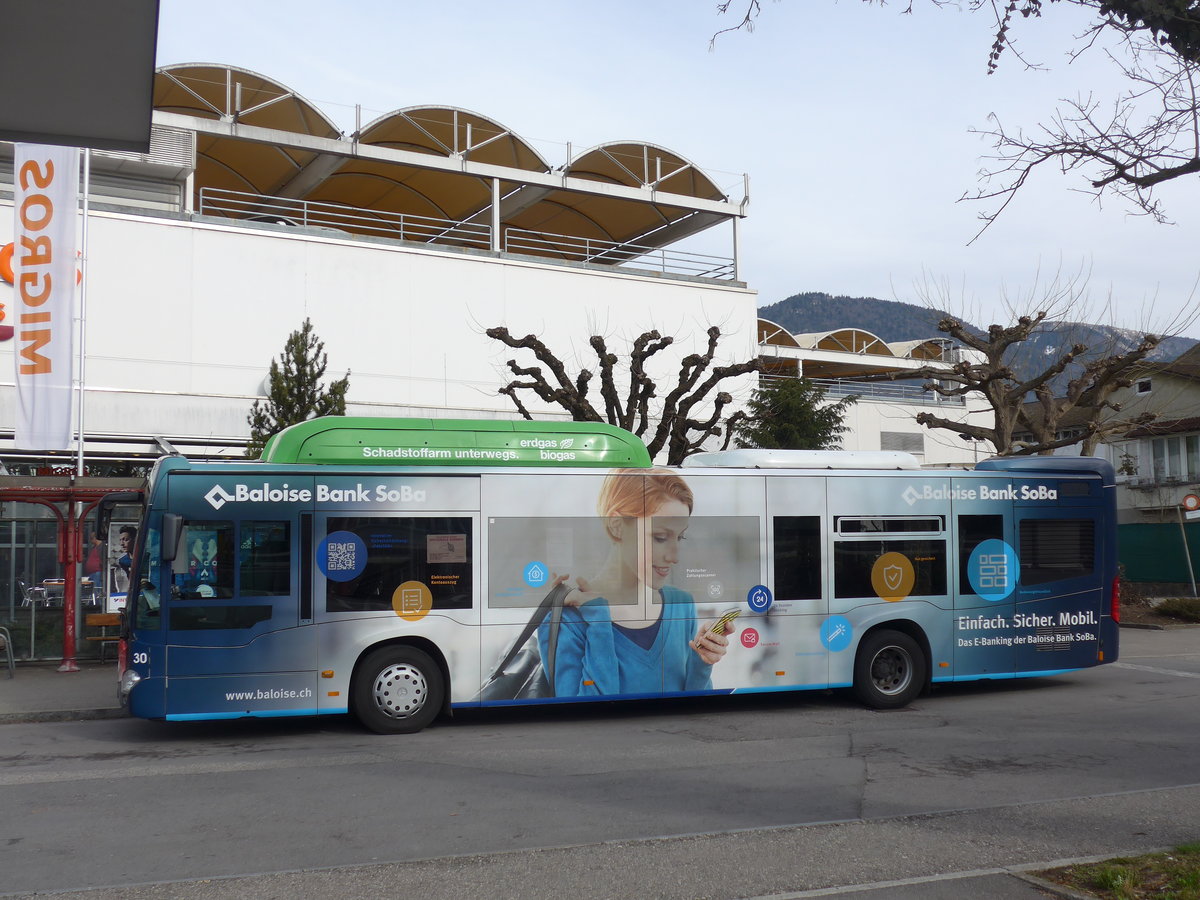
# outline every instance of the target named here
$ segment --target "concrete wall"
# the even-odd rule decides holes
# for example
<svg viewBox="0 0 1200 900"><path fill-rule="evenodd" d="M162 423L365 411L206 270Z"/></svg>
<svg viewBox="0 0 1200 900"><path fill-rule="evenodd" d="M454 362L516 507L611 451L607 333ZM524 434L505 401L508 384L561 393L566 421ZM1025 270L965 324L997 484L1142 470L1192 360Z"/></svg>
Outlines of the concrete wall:
<svg viewBox="0 0 1200 900"><path fill-rule="evenodd" d="M653 373L673 378L682 356L703 347L709 324L722 328L721 363L750 358L755 354L755 292L736 286L603 271L582 267L421 249L276 228L251 230L210 223L94 212L90 221L87 314L87 430L117 434L241 438L247 433L245 417L254 398L261 395L271 359L279 354L288 335L309 316L329 356L329 380L351 369L350 413L515 416L510 400L495 393L510 377L503 364L514 353L484 335L485 328L504 324L515 334L536 333L561 354L595 368L586 337L601 332L619 352L640 332L654 328L678 338ZM15 415L12 341L0 344L0 429L12 429ZM0 203L0 244L12 240L11 205Z"/></svg>
<svg viewBox="0 0 1200 900"><path fill-rule="evenodd" d="M926 465L970 465L993 454L991 443L964 442L957 434L943 429L931 429L917 423L914 418L920 411L932 412L940 417L956 421L986 422L991 420L982 413L990 407L976 399L965 405L922 405L870 399L864 397L850 407L844 420L851 430L843 435L842 449L851 450L896 449L891 447L883 448L882 432L903 433L920 437L925 452L917 457Z"/></svg>

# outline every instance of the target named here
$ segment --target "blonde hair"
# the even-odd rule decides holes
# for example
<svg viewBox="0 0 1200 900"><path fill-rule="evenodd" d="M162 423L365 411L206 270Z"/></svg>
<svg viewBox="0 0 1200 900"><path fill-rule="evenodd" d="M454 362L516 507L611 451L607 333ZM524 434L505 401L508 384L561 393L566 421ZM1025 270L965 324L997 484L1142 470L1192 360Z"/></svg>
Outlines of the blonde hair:
<svg viewBox="0 0 1200 900"><path fill-rule="evenodd" d="M651 515L670 499L678 500L686 505L690 514L693 510L694 500L693 492L681 476L673 470L664 468L648 469L614 469L605 479L600 491L597 503L598 513L605 518L641 518Z"/></svg>

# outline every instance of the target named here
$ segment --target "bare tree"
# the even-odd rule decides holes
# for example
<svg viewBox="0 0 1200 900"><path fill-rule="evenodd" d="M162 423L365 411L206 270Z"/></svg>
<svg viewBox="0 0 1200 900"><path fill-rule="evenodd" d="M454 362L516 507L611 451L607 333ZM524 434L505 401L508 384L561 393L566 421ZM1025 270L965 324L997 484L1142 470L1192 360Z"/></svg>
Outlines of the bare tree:
<svg viewBox="0 0 1200 900"><path fill-rule="evenodd" d="M1064 173L1077 171L1086 178L1088 192L1100 198L1107 194L1119 196L1139 212L1162 222L1169 221L1154 190L1161 183L1200 173L1200 105L1197 93L1200 63L1185 61L1147 39L1130 40L1128 60L1111 59L1119 66L1131 87L1114 100L1104 101L1093 96L1065 101L1048 122L1040 123L1032 134L1007 128L994 116L992 128L977 131L991 141L995 153L986 160L980 189L963 195L963 199L997 203L980 215L984 230L999 216L1035 171L1048 165Z"/></svg>
<svg viewBox="0 0 1200 900"><path fill-rule="evenodd" d="M923 387L944 397L962 397L971 394L982 395L994 411L991 426L959 422L926 412L918 413L916 420L927 427L945 429L973 439L990 441L1000 455L1048 454L1061 447L1080 444L1083 455L1092 455L1101 440L1153 421L1153 412L1130 417L1120 417L1121 405L1112 400L1113 392L1132 383L1130 376L1140 362L1163 340L1160 336L1145 334L1131 350L1110 355L1102 354L1083 361L1080 374L1070 379L1062 396L1053 395L1054 378L1087 354L1089 347L1078 342L1063 351L1045 369L1029 377L1019 377L1005 361L1009 350L1045 324L1049 315L1045 310L1019 317L1013 326L990 325L986 337L977 335L959 320L949 316L940 321L937 328L980 354L981 359L960 361L949 370L926 366L914 375L932 379ZM1073 431L1065 435L1060 432L1069 415ZM1037 401L1034 407L1027 402L1031 395ZM1029 439L1018 439L1021 434L1033 435Z"/></svg>
<svg viewBox="0 0 1200 900"><path fill-rule="evenodd" d="M983 334L955 315L944 314L936 327L967 349L964 358L950 367L927 365L917 370L870 377L864 380L928 379L923 389L947 398L982 397L990 408L992 421L986 424L958 421L928 412L918 413L916 420L927 427L948 430L967 439L988 441L999 455L1050 454L1056 449L1079 444L1083 455L1093 455L1100 442L1146 424L1156 418L1155 412L1126 413L1113 394L1131 385L1142 362L1163 341L1163 335L1137 331L1134 337L1116 330L1082 325L1078 320L1090 316L1081 286L1082 274L1071 278L1057 277L1040 289L1036 284L1022 300L1003 299L1014 325L991 324ZM1042 356L1022 353L1022 343L1045 332L1054 336ZM928 282L922 289L929 307L944 309L951 305L946 294L934 297ZM1194 314L1185 321L1177 317L1167 324L1167 333L1176 333L1194 321ZM1080 338L1089 334L1090 345Z"/></svg>
<svg viewBox="0 0 1200 900"><path fill-rule="evenodd" d="M1018 18L1027 20L1040 18L1043 7L1051 3L1062 2L1092 11L1096 16L1091 27L1080 37L1080 41L1089 41L1105 31L1113 31L1123 36L1144 36L1185 60L1200 62L1200 0L968 0L965 5L971 11L986 10L994 19L995 33L988 57L988 73L994 72L1004 50L1016 51L1011 30ZM762 11L761 0L724 0L716 5L718 16L732 12L743 17L736 24L720 30L713 37L713 41L722 34L740 30L753 31L755 21ZM964 4L959 0L927 0L934 7L961 8ZM895 4L907 15L912 12L917 0L904 0ZM888 0L863 0L869 4L887 5Z"/></svg>
<svg viewBox="0 0 1200 900"><path fill-rule="evenodd" d="M625 365L601 335L592 335L587 342L596 356L602 414L588 396L596 372L582 367L573 378L561 358L536 336L513 337L506 327L487 328L486 335L514 349L530 351L540 365L522 366L514 359L507 360L507 367L517 377L498 391L510 398L524 419L533 419L521 396L531 393L549 405L561 407L576 421L606 422L623 428L645 439L652 459L665 449L667 465L678 465L685 457L701 449L707 439L724 434L727 446L731 427L746 417L739 409L722 421L733 395L725 391L712 392L724 381L760 370L759 359L727 365L712 366L721 334L719 327L709 327L706 351L683 357L673 385L660 398L658 381L647 372L647 365L654 356L673 344L675 339L652 329L634 338Z"/></svg>
<svg viewBox="0 0 1200 900"><path fill-rule="evenodd" d="M1090 95L1064 100L1049 118L1028 129L991 119L991 127L976 130L991 141L994 153L986 158L979 188L964 193L960 199L986 204L979 216L983 224L975 239L993 223L1037 170L1054 169L1084 177L1083 190L1098 197L1117 196L1138 212L1163 223L1168 219L1155 189L1166 182L1200 174L1200 100L1197 93L1200 69L1200 0L966 0L966 8L992 17L994 31L987 57L987 73L994 73L1006 51L1028 68L1041 68L1023 56L1015 38L1019 23L1039 19L1045 5L1056 2L1084 8L1092 17L1069 51L1072 58L1088 51L1104 52L1125 78L1129 87L1114 98ZM760 0L732 0L717 5L719 14L742 14L740 22L716 33L750 29L762 11ZM893 5L910 13L917 0L899 0ZM960 7L958 0L927 0L931 5ZM887 0L864 0L883 6Z"/></svg>

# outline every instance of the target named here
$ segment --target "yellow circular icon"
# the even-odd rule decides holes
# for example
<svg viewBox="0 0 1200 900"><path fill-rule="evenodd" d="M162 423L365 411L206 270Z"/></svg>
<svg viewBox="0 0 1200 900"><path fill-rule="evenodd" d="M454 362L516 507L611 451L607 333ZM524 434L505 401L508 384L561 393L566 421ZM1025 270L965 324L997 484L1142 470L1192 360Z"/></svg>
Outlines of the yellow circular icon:
<svg viewBox="0 0 1200 900"><path fill-rule="evenodd" d="M408 621L417 621L426 616L432 608L432 596L430 590L424 583L417 581L406 581L394 590L392 598L392 606L397 615Z"/></svg>
<svg viewBox="0 0 1200 900"><path fill-rule="evenodd" d="M915 573L911 561L899 552L886 552L877 559L873 566L871 576L872 587L881 598L890 603L905 599L911 592L915 583Z"/></svg>

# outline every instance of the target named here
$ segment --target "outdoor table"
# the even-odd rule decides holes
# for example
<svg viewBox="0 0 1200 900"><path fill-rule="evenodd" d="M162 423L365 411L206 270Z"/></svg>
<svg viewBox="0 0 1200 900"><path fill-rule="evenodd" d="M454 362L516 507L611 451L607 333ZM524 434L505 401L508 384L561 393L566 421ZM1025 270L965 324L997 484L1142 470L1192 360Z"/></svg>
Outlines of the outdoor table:
<svg viewBox="0 0 1200 900"><path fill-rule="evenodd" d="M62 606L65 589L65 580L60 578L44 579L42 583L46 606ZM89 578L83 578L80 584L80 596L83 601L90 604L95 602L95 583Z"/></svg>

